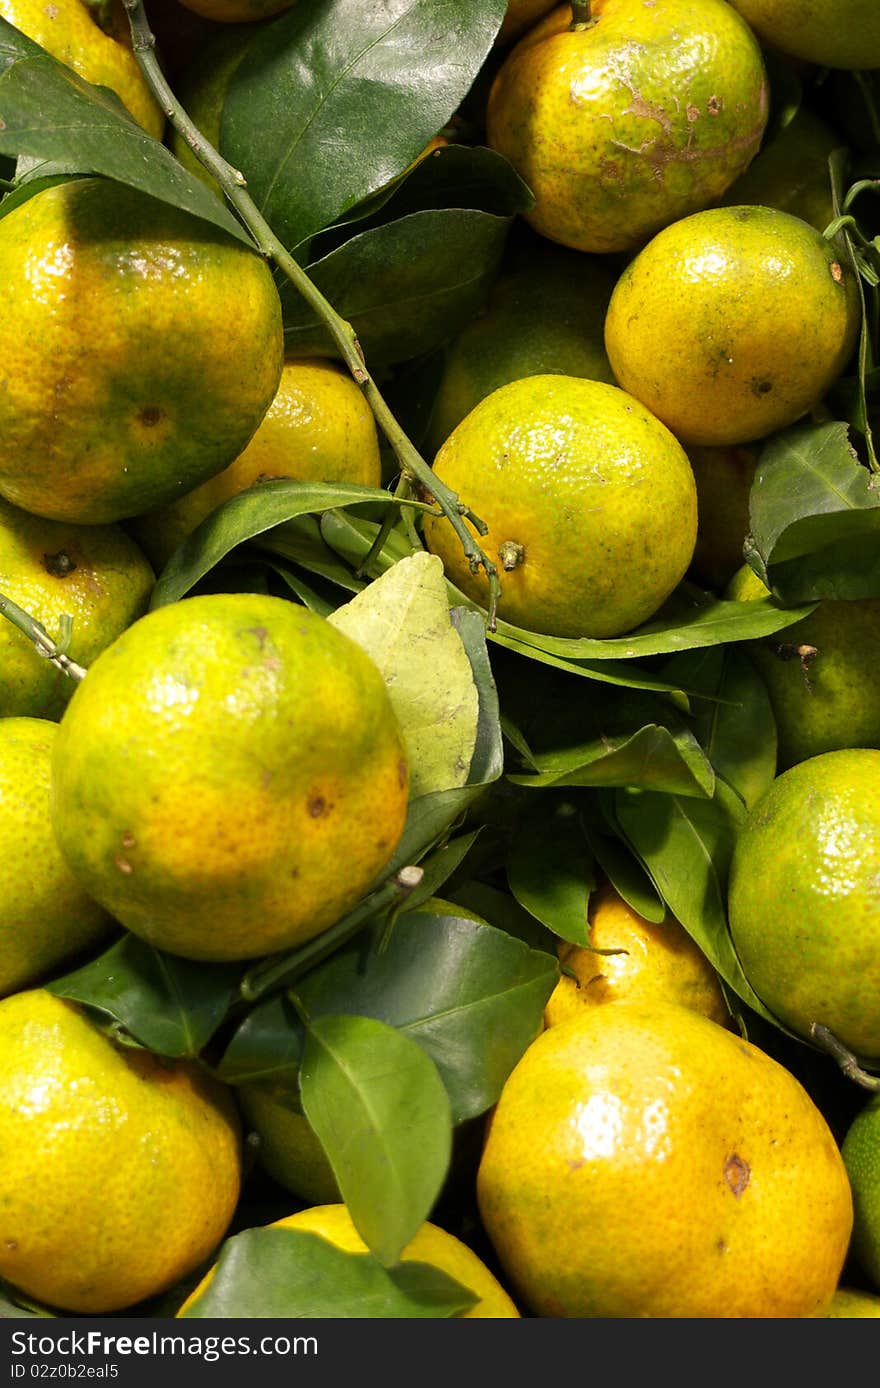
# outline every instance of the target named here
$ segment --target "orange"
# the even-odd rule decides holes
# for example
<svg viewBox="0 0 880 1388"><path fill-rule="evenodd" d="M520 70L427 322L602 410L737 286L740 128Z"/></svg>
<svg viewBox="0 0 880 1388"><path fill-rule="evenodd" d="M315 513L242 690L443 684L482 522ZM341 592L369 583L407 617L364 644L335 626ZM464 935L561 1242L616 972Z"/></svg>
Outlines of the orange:
<svg viewBox="0 0 880 1388"><path fill-rule="evenodd" d="M229 1091L196 1062L163 1060L140 1048L117 1044L95 1026L83 1009L37 988L13 995L0 1003L0 1275L27 1296L69 1313L97 1315L126 1308L173 1285L210 1255L226 1231L241 1191L240 1129Z"/></svg>
<svg viewBox="0 0 880 1388"><path fill-rule="evenodd" d="M273 402L246 448L228 467L176 501L134 522L134 532L157 568L164 566L171 554L208 514L230 497L259 482L286 477L302 481L344 481L379 487L382 478L377 428L369 405L348 371L333 361L306 358L285 363Z"/></svg>
<svg viewBox="0 0 880 1388"><path fill-rule="evenodd" d="M874 0L828 0L819 6L814 0L730 0L764 42L790 55L824 67L865 70L880 67L880 12Z"/></svg>
<svg viewBox="0 0 880 1388"><path fill-rule="evenodd" d="M259 1164L275 1181L305 1201L320 1203L339 1201L340 1194L335 1175L321 1143L301 1109L297 1085L256 1081L235 1086L235 1093L249 1130L258 1138L257 1153Z"/></svg>
<svg viewBox="0 0 880 1388"><path fill-rule="evenodd" d="M839 1287L828 1307L820 1314L825 1317L844 1318L880 1317L880 1296L851 1287Z"/></svg>
<svg viewBox="0 0 880 1388"><path fill-rule="evenodd" d="M555 6L557 0L508 0L506 12L496 39L496 46L503 46L511 43Z"/></svg>
<svg viewBox="0 0 880 1388"><path fill-rule="evenodd" d="M490 1118L476 1182L480 1215L514 1294L537 1316L587 1318L733 1318L805 1316L826 1306L836 1289L852 1228L852 1200L842 1157L824 1117L795 1077L766 1053L689 1008L666 1002L620 1001L582 1010L580 1016L547 1029L531 1044L509 1076Z"/></svg>
<svg viewBox="0 0 880 1388"><path fill-rule="evenodd" d="M153 97L133 54L128 19L121 3L90 4L82 0L0 0L0 15L57 59L74 70L88 82L113 90L137 122L156 139L161 139L165 124L164 114Z"/></svg>
<svg viewBox="0 0 880 1388"><path fill-rule="evenodd" d="M0 220L0 277L4 283L5 311L0 322L0 355L4 372L0 404L0 434L5 442L0 467L0 495L32 513L78 524L110 523L168 502L227 466L245 447L271 403L281 375L283 348L280 302L270 269L260 256L204 222L123 185L102 179L84 178L45 188Z"/></svg>
<svg viewBox="0 0 880 1388"><path fill-rule="evenodd" d="M728 189L722 200L723 205L765 205L800 217L823 233L835 217L828 160L831 152L846 142L806 106L800 106L790 121L759 152L746 171Z"/></svg>
<svg viewBox="0 0 880 1388"><path fill-rule="evenodd" d="M854 1224L851 1250L875 1289L880 1291L880 1100L875 1092L851 1121L844 1134L841 1149L853 1193L854 1207Z"/></svg>
<svg viewBox="0 0 880 1388"><path fill-rule="evenodd" d="M862 747L880 748L880 598L849 600L823 599L807 617L786 628L775 636L747 643L748 652L766 684L777 726L780 771L824 752ZM736 571L728 587L727 596L746 601L767 596L768 589L746 564Z"/></svg>
<svg viewBox="0 0 880 1388"><path fill-rule="evenodd" d="M636 248L662 227L716 201L756 154L768 119L768 85L760 48L750 29L725 0L653 0L594 0L592 26L572 30L570 5L562 4L525 34L507 56L490 89L486 118L488 143L508 159L535 195L535 205L525 216L540 234L578 250L604 253Z"/></svg>
<svg viewBox="0 0 880 1388"><path fill-rule="evenodd" d="M0 943L0 997L42 981L82 951L101 942L114 928L105 911L86 895L64 861L53 835L50 805L50 766L58 724L38 718L4 717L0 719Z"/></svg>
<svg viewBox="0 0 880 1388"><path fill-rule="evenodd" d="M638 398L686 444L727 446L757 440L792 423L816 405L847 364L858 337L860 314L856 273L816 229L798 217L764 206L712 208L682 219L657 234L624 269L611 296L605 331L606 349L619 384Z"/></svg>
<svg viewBox="0 0 880 1388"><path fill-rule="evenodd" d="M195 959L243 959L291 948L319 934L355 904L389 861L402 831L407 807L408 767L400 731L381 671L353 640L313 613L287 600L258 594L232 593L189 598L146 614L102 652L76 690L60 724L53 760L53 823L62 851L85 889L126 927L160 948Z"/></svg>
<svg viewBox="0 0 880 1388"><path fill-rule="evenodd" d="M426 451L432 458L452 431L478 402L498 387L530 375L578 375L615 384L604 346L604 320L616 275L603 259L566 250L536 236L519 258L494 284L486 307L446 346L441 377L431 409Z"/></svg>
<svg viewBox="0 0 880 1388"><path fill-rule="evenodd" d="M589 948L561 940L556 948L561 965L575 976L563 972L547 1003L544 1015L545 1026L557 1025L587 1008L626 998L648 1001L653 999L673 1001L692 1008L720 1024L728 1025L730 1015L714 968L674 916L656 924L641 917L608 882L591 895L589 905Z"/></svg>
<svg viewBox="0 0 880 1388"><path fill-rule="evenodd" d="M41 624L52 640L60 640L62 616L72 618L70 639L63 650L77 664L87 667L101 650L146 610L156 577L141 548L117 525L79 526L42 519L0 500L0 591ZM0 623L0 659L4 675L0 691L0 717L16 715L58 719L71 696L76 682L38 653L31 640L4 618Z"/></svg>
<svg viewBox="0 0 880 1388"><path fill-rule="evenodd" d="M880 751L871 749L837 750L804 760L779 775L752 808L738 835L731 863L728 904L731 935L747 979L769 1010L794 1032L808 1038L813 1022L826 1026L848 1049L863 1057L880 1058L880 1017L874 1002L880 988L880 790Z"/></svg>
<svg viewBox="0 0 880 1388"><path fill-rule="evenodd" d="M692 471L682 448L665 427L630 395L610 384L562 375L529 376L498 388L476 405L454 430L435 457L434 470L490 527L480 546L503 569L499 617L528 630L562 636L615 636L630 630L653 614L681 579L690 562L697 530L696 495ZM486 603L487 584L483 573L473 574L448 521L428 516L423 528L428 548L442 558L449 579L476 602Z"/></svg>
<svg viewBox="0 0 880 1388"><path fill-rule="evenodd" d="M488 1268L467 1245L438 1225L426 1221L402 1252L400 1261L420 1261L439 1268L478 1295L479 1299L469 1310L461 1313L461 1318L519 1318L519 1313L510 1297ZM268 1226L314 1233L346 1252L365 1253L369 1250L357 1232L345 1205L333 1202L303 1209ZM178 1310L177 1316L181 1317L195 1304L208 1285L213 1274L213 1268Z"/></svg>

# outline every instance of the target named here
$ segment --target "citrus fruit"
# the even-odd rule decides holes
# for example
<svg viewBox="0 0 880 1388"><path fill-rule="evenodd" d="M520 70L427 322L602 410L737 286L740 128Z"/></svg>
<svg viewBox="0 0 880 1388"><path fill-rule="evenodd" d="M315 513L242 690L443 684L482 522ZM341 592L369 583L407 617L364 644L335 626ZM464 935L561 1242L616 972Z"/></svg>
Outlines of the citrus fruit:
<svg viewBox="0 0 880 1388"><path fill-rule="evenodd" d="M146 610L156 576L139 546L118 525L88 526L66 524L36 517L0 499L0 592L41 624L51 639L59 642L62 616L72 618L70 639L62 649L75 663L87 667L97 654ZM75 687L75 681L39 654L30 639L4 618L0 623L0 660L4 674L0 694L0 718L13 715L59 718Z"/></svg>
<svg viewBox="0 0 880 1388"><path fill-rule="evenodd" d="M251 438L275 395L283 360L280 301L268 264L244 245L190 215L108 179L82 178L45 188L0 220L0 277L4 282L6 310L0 323L0 353L5 371L0 417L4 449L0 467L0 495L35 514L79 524L111 523L170 501L228 465Z"/></svg>
<svg viewBox="0 0 880 1388"><path fill-rule="evenodd" d="M759 44L749 28L725 0L653 0L594 0L592 26L573 29L570 5L560 5L524 35L507 56L490 89L486 119L488 143L508 159L535 195L534 207L523 215L539 233L577 250L605 253L636 248L662 227L716 201L756 154L768 119L768 83Z"/></svg>
<svg viewBox="0 0 880 1388"><path fill-rule="evenodd" d="M873 1001L880 989L880 899L876 886L880 870L880 751L868 749L830 751L801 762L779 774L752 808L738 835L731 862L728 898L730 931L746 977L769 1010L799 1036L808 1037L813 1022L827 1027L845 1047L864 1057L880 1057L880 1019Z"/></svg>
<svg viewBox="0 0 880 1388"><path fill-rule="evenodd" d="M564 971L547 1003L544 1014L545 1026L555 1025L587 1008L625 998L668 1000L691 1007L725 1026L730 1018L717 975L708 960L677 920L669 915L663 922L653 923L640 916L607 882L591 895L589 905L589 948L560 940L556 951Z"/></svg>
<svg viewBox="0 0 880 1388"><path fill-rule="evenodd" d="M551 374L587 377L615 384L604 346L604 320L616 275L602 259L567 250L536 238L538 244L496 281L484 311L473 319L445 349L443 370L433 404L426 448L431 458L469 411L494 389L525 376Z"/></svg>
<svg viewBox="0 0 880 1388"><path fill-rule="evenodd" d="M350 373L335 362L319 359L300 359L285 363L273 402L245 449L228 467L174 502L133 522L134 533L156 566L162 567L179 544L223 501L258 482L287 477L302 481L343 481L378 487L382 481L378 434L372 411Z"/></svg>
<svg viewBox="0 0 880 1388"><path fill-rule="evenodd" d="M496 46L503 46L511 43L521 35L524 31L532 26L550 10L555 7L557 0L508 0L506 11L496 39Z"/></svg>
<svg viewBox="0 0 880 1388"><path fill-rule="evenodd" d="M766 1053L698 1013L670 1002L616 1001L548 1028L530 1045L508 1078L489 1120L477 1177L479 1212L512 1290L536 1316L606 1318L802 1317L826 1305L837 1285L851 1233L852 1207L848 1180L836 1142L821 1112L794 1076Z"/></svg>
<svg viewBox="0 0 880 1388"><path fill-rule="evenodd" d="M279 1184L304 1200L314 1203L331 1203L341 1199L336 1178L320 1141L302 1111L295 1088L281 1083L249 1082L236 1086L236 1095L247 1126L258 1138L257 1158L260 1166Z"/></svg>
<svg viewBox="0 0 880 1388"><path fill-rule="evenodd" d="M880 1098L873 1096L851 1121L844 1134L841 1149L853 1193L854 1213L852 1248L859 1263L875 1288L880 1290Z"/></svg>
<svg viewBox="0 0 880 1388"><path fill-rule="evenodd" d="M680 580L690 563L696 534L696 490L685 452L666 428L634 398L611 384L561 375L538 375L514 381L493 391L471 410L443 444L434 461L434 471L490 528L478 543L503 571L499 617L525 629L561 636L609 637L627 632L654 613ZM447 520L427 515L423 528L429 550L441 556L449 579L476 602L487 602L487 583L482 571L474 575Z"/></svg>
<svg viewBox="0 0 880 1388"><path fill-rule="evenodd" d="M58 724L41 718L0 717L0 968L0 997L41 981L88 947L97 944L115 928L104 910L86 895L64 861L53 835L50 806L51 758Z"/></svg>
<svg viewBox="0 0 880 1388"><path fill-rule="evenodd" d="M698 506L698 527L691 572L696 579L716 589L723 589L743 563L743 545L750 526L749 499L758 459L757 450L745 446L707 447L692 445L686 449L696 483Z"/></svg>
<svg viewBox="0 0 880 1388"><path fill-rule="evenodd" d="M783 52L823 67L864 70L880 67L880 12L874 0L832 0L820 5L813 0L731 0L732 5L746 20L762 41Z"/></svg>
<svg viewBox="0 0 880 1388"><path fill-rule="evenodd" d="M846 365L857 339L860 315L856 273L816 229L801 219L771 207L743 206L708 209L682 219L660 231L627 265L614 287L606 320L605 339L610 362L620 385L641 400L686 444L727 446L757 440L796 421L818 402Z"/></svg>
<svg viewBox="0 0 880 1388"><path fill-rule="evenodd" d="M840 1287L835 1293L827 1308L822 1313L815 1313L824 1317L843 1318L860 1318L880 1316L880 1296L854 1288Z"/></svg>
<svg viewBox="0 0 880 1388"><path fill-rule="evenodd" d="M488 1268L467 1245L438 1225L426 1221L402 1252L400 1261L420 1261L439 1268L478 1295L480 1299L467 1311L460 1313L462 1318L519 1318L519 1312L510 1297ZM274 1228L287 1228L317 1234L345 1252L365 1253L369 1250L357 1232L345 1204L329 1203L303 1209L268 1226ZM194 1305L206 1288L213 1274L212 1269L176 1313L179 1318Z"/></svg>
<svg viewBox="0 0 880 1388"><path fill-rule="evenodd" d="M284 599L249 592L193 597L149 612L102 652L76 690L61 721L53 761L53 823L62 851L85 889L135 934L170 952L198 959L245 959L300 944L321 932L355 904L390 858L402 831L407 805L408 770L402 739L382 674L356 643L310 611Z"/></svg>
<svg viewBox="0 0 880 1388"><path fill-rule="evenodd" d="M863 747L880 748L880 599L822 600L808 616L764 640L748 642L748 650L767 687L777 724L780 771L807 759L829 751ZM766 596L769 590L747 564L738 569L728 585L727 596L746 601Z"/></svg>
<svg viewBox="0 0 880 1388"><path fill-rule="evenodd" d="M195 1062L163 1060L142 1049L117 1044L96 1028L80 1008L40 988L16 993L0 1003L0 1275L31 1298L68 1312L96 1315L127 1307L168 1287L207 1259L226 1231L239 1196L241 1176L240 1131L230 1093Z"/></svg>
<svg viewBox="0 0 880 1388"><path fill-rule="evenodd" d="M115 92L134 119L155 138L161 139L166 118L149 90L132 51L129 25L122 3L90 4L83 0L0 0L0 16L90 83L110 89Z"/></svg>
<svg viewBox="0 0 880 1388"><path fill-rule="evenodd" d="M762 148L747 169L728 189L721 201L723 205L765 205L798 216L823 233L835 216L828 159L833 150L845 143L825 122L802 104L787 124Z"/></svg>

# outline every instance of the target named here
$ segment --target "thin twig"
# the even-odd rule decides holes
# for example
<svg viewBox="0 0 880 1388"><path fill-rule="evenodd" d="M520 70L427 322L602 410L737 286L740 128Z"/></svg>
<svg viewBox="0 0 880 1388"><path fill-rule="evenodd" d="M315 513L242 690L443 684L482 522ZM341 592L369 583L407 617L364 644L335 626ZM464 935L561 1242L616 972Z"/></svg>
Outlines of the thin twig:
<svg viewBox="0 0 880 1388"><path fill-rule="evenodd" d="M277 265L324 324L352 376L362 390L380 427L401 465L435 501L456 532L472 572L484 568L489 584L488 618L490 630L494 631L500 583L497 567L480 548L464 521L468 519L479 535L487 534L488 526L460 502L458 495L440 481L404 432L372 379L353 327L333 307L303 269L280 242L247 191L245 175L230 165L196 128L170 88L156 56L154 39L141 0L122 0L129 19L135 56L149 87L166 116L204 167L211 173L264 257Z"/></svg>
<svg viewBox="0 0 880 1388"><path fill-rule="evenodd" d="M813 1023L810 1029L810 1035L815 1044L831 1056L835 1060L846 1077L866 1090L880 1093L880 1076L872 1075L861 1068L857 1059L827 1027L818 1023Z"/></svg>
<svg viewBox="0 0 880 1388"><path fill-rule="evenodd" d="M5 595L0 594L0 615L4 616L24 634L33 644L38 655L46 659L69 677L77 681L82 680L87 673L86 669L75 662L64 652L63 645L53 640L48 634L44 626Z"/></svg>

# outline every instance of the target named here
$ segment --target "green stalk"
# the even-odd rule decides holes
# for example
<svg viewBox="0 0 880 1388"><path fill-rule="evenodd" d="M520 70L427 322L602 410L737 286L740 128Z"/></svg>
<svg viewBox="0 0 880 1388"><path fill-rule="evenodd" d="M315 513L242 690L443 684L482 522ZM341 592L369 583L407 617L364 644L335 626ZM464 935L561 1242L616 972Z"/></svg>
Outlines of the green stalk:
<svg viewBox="0 0 880 1388"><path fill-rule="evenodd" d="M572 21L569 27L572 32L582 31L594 26L598 20L592 15L591 0L571 0Z"/></svg>
<svg viewBox="0 0 880 1388"><path fill-rule="evenodd" d="M280 242L246 190L245 175L228 164L191 121L168 84L155 53L155 42L141 0L123 0L131 28L134 52L143 75L160 107L200 162L213 176L264 257L277 265L324 324L352 376L362 390L404 473L409 473L436 504L455 529L473 574L482 566L489 581L488 626L494 632L500 583L497 567L476 543L464 520L469 521L479 535L486 535L488 528L434 473L404 432L372 379L352 325L339 314Z"/></svg>
<svg viewBox="0 0 880 1388"><path fill-rule="evenodd" d="M870 1074L861 1068L856 1057L848 1050L828 1028L818 1023L813 1023L810 1029L811 1038L817 1046L831 1056L837 1063L845 1076L864 1089L874 1092L880 1092L880 1077Z"/></svg>
<svg viewBox="0 0 880 1388"><path fill-rule="evenodd" d="M65 674L78 681L86 677L86 669L75 662L66 654L63 648L70 638L71 618L62 618L61 638L59 642L53 641L42 624L22 609L9 598L0 593L0 614L6 618L22 632L33 644L38 654L47 659Z"/></svg>

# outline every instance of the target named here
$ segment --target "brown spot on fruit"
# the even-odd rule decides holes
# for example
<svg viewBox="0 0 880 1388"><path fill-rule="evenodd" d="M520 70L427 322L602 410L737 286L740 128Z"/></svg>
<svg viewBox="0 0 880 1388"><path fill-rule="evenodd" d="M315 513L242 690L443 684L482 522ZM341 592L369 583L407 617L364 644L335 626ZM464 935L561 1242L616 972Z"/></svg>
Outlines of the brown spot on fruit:
<svg viewBox="0 0 880 1388"><path fill-rule="evenodd" d="M315 818L323 816L327 811L327 803L324 797L320 795L315 795L310 798L308 802L308 810L310 815Z"/></svg>
<svg viewBox="0 0 880 1388"><path fill-rule="evenodd" d="M408 767L406 761L401 759L398 764L398 774L399 784L402 789L406 785L408 777Z"/></svg>
<svg viewBox="0 0 880 1388"><path fill-rule="evenodd" d="M121 841L123 849L129 850L134 847L136 841L134 835L129 831L125 831L122 836Z"/></svg>
<svg viewBox="0 0 880 1388"><path fill-rule="evenodd" d="M58 578L64 578L76 570L77 565L65 551L60 551L55 554L43 554L42 559L43 565L49 575Z"/></svg>
<svg viewBox="0 0 880 1388"><path fill-rule="evenodd" d="M834 261L829 265L830 272L835 282L839 284L842 283L844 277L842 267L838 262Z"/></svg>
<svg viewBox="0 0 880 1388"><path fill-rule="evenodd" d="M119 871L125 875L130 875L133 869L130 863L120 855L115 858L115 864Z"/></svg>
<svg viewBox="0 0 880 1388"><path fill-rule="evenodd" d="M712 95L707 102L707 111L710 116L714 116L720 113L723 104L721 98Z"/></svg>
<svg viewBox="0 0 880 1388"><path fill-rule="evenodd" d="M735 1153L726 1159L724 1167L724 1177L735 1198L740 1198L749 1184L750 1174L750 1169L747 1163Z"/></svg>
<svg viewBox="0 0 880 1388"><path fill-rule="evenodd" d="M158 406L144 406L140 412L140 419L142 424L147 427L155 427L160 421L162 417L162 412Z"/></svg>

